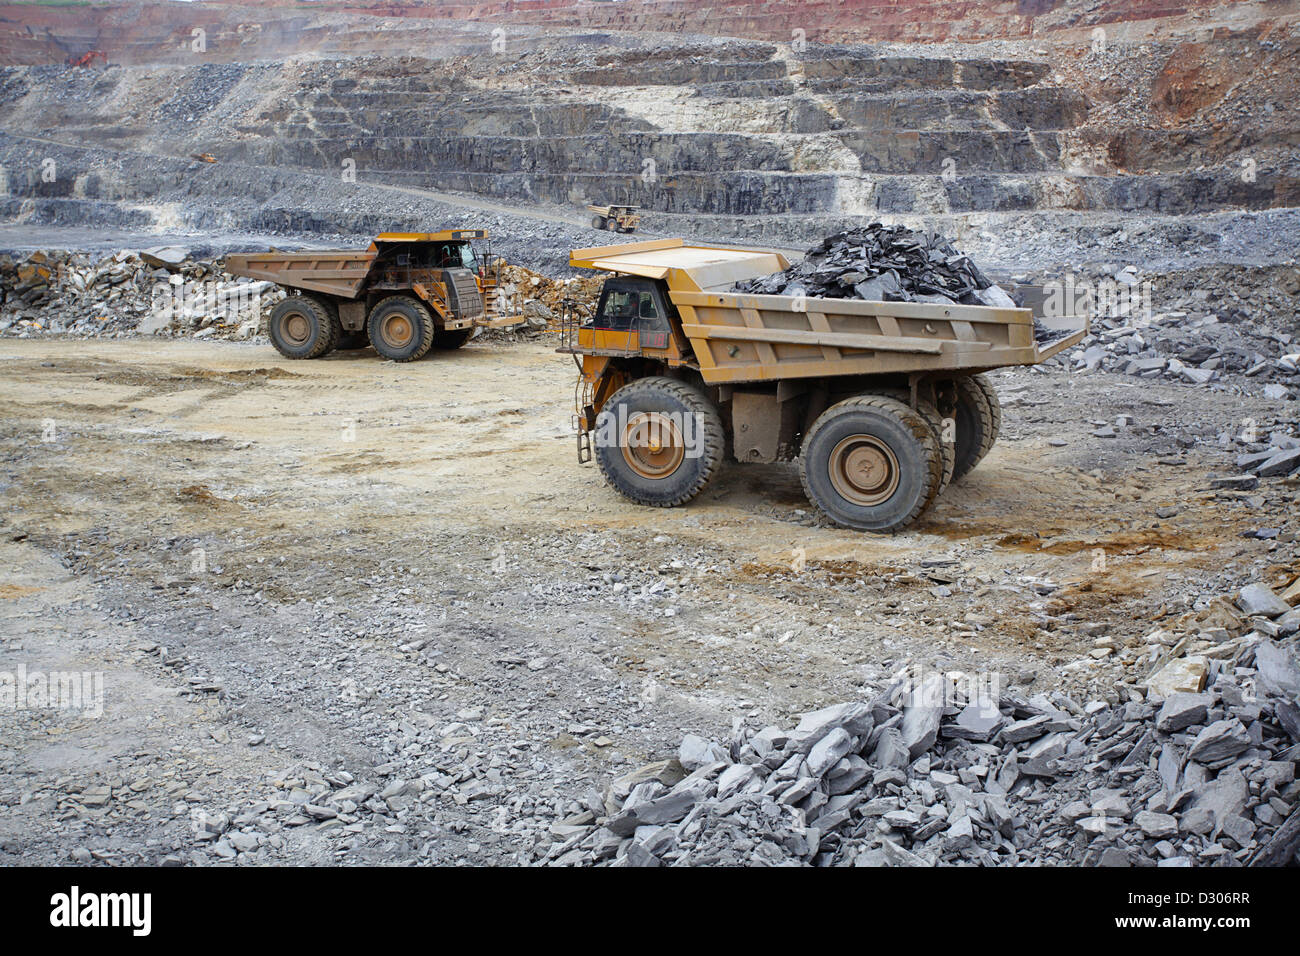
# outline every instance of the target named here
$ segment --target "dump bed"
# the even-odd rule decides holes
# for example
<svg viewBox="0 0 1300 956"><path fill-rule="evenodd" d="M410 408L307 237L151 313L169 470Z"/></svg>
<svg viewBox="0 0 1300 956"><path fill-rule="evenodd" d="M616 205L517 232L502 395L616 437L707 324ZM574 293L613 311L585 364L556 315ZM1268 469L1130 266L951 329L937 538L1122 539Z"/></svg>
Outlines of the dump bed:
<svg viewBox="0 0 1300 956"><path fill-rule="evenodd" d="M679 238L572 251L570 265L663 280L707 384L809 377L939 371L976 371L999 367L1036 364L1083 339L1089 327L1085 316L1039 320L1040 338L1036 339L1034 315L1030 309L742 294L729 292L736 282L781 271L790 263L776 251L689 245Z"/></svg>
<svg viewBox="0 0 1300 956"><path fill-rule="evenodd" d="M252 254L232 254L225 257L224 266L228 273L272 282L285 287L314 291L351 299L360 295L377 252L373 246L366 250L336 250L296 253L273 252Z"/></svg>
<svg viewBox="0 0 1300 956"><path fill-rule="evenodd" d="M289 253L274 251L265 253L228 255L224 261L225 270L232 275L246 276L275 283L281 286L323 293L351 299L359 297L364 290L365 282L382 246L389 248L395 245L485 239L488 235L485 230L461 228L429 233L380 233L366 250L330 250Z"/></svg>

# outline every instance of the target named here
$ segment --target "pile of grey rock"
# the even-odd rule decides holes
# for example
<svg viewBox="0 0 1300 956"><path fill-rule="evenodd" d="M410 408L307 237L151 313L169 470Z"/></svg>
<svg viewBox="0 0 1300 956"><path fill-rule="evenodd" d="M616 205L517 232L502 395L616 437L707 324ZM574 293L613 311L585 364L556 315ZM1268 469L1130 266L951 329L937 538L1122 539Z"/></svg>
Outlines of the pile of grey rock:
<svg viewBox="0 0 1300 956"><path fill-rule="evenodd" d="M1265 586L1238 594L1237 603L1259 625L1232 660L1214 660L1184 688L1152 682L1143 700L1078 704L1060 692L1025 698L935 672L903 675L871 701L839 703L805 715L792 730L736 724L729 739L718 743L687 735L676 758L651 764L612 782L605 796L604 815L587 814L557 835L543 859L562 865L1000 865L1055 864L1158 866L1277 864L1296 861L1300 845L1300 781L1300 659L1296 635L1300 612Z"/></svg>
<svg viewBox="0 0 1300 956"><path fill-rule="evenodd" d="M1250 490L1258 484L1257 479L1289 475L1300 470L1300 438L1279 432L1268 435L1266 440L1252 444L1249 449L1235 458L1237 467L1248 474L1235 479L1220 479L1221 483L1239 490Z"/></svg>
<svg viewBox="0 0 1300 956"><path fill-rule="evenodd" d="M1237 376L1262 382L1265 397L1281 401L1300 396L1300 347L1291 334L1267 323L1252 322L1240 309L1211 310L1203 301L1193 300L1186 307L1155 311L1139 290L1156 281L1129 267L1093 284L1108 283L1114 290L1135 290L1130 294L1103 295L1095 299L1091 334L1061 362L1080 372L1105 371L1146 379L1157 379L1203 386Z"/></svg>
<svg viewBox="0 0 1300 956"><path fill-rule="evenodd" d="M54 333L85 337L119 337L132 334L179 334L206 337L249 339L258 335L271 308L284 295L274 284L226 276L215 262L191 258L186 248L161 247L138 252L125 250L104 258L63 251L36 251L19 260L0 256L0 334L24 338Z"/></svg>

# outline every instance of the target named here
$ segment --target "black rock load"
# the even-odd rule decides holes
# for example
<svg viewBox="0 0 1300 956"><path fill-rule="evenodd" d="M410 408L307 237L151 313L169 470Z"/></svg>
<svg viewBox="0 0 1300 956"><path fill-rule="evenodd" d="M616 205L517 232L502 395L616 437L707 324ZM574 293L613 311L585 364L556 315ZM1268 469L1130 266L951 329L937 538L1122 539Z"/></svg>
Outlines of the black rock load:
<svg viewBox="0 0 1300 956"><path fill-rule="evenodd" d="M916 232L905 227L875 224L830 236L808 251L804 259L781 272L737 283L734 291L755 294L803 295L810 297L854 298L873 301L937 303L1017 307L1010 296L992 282L945 237Z"/></svg>

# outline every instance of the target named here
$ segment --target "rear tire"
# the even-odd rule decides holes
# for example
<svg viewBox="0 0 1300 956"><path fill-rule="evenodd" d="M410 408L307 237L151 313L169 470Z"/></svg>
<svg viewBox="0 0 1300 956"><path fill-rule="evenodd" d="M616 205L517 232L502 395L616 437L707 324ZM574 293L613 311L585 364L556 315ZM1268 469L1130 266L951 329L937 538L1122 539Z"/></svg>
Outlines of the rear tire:
<svg viewBox="0 0 1300 956"><path fill-rule="evenodd" d="M288 359L314 359L334 349L338 329L337 320L326 301L311 295L292 295L279 302L272 310L268 329L269 337L274 347Z"/></svg>
<svg viewBox="0 0 1300 956"><path fill-rule="evenodd" d="M956 457L956 446L951 434L945 441L945 419L936 406L923 399L919 399L917 409L931 426L940 452L941 477L934 493L935 500L946 489L953 479ZM877 393L897 400L910 407L910 392L905 389L882 389ZM926 504L927 511L934 499Z"/></svg>
<svg viewBox="0 0 1300 956"><path fill-rule="evenodd" d="M992 408L983 388L976 380L976 376L964 376L955 380L957 392L957 402L954 414L956 430L956 460L954 468L953 480L959 480L969 473L989 451L995 437Z"/></svg>
<svg viewBox="0 0 1300 956"><path fill-rule="evenodd" d="M591 224L594 229L603 230L606 228L606 218L599 216L593 216Z"/></svg>
<svg viewBox="0 0 1300 956"><path fill-rule="evenodd" d="M982 374L977 374L971 377L983 392L989 404L992 422L992 437L989 443L990 449L999 436L1002 422L1002 407L995 388L986 375Z"/></svg>
<svg viewBox="0 0 1300 956"><path fill-rule="evenodd" d="M712 402L698 390L679 381L663 377L648 377L631 383L616 391L605 404L598 419L594 455L607 482L623 496L638 504L659 507L674 507L692 500L710 483L721 465L725 441L722 419ZM688 427L693 433L682 434Z"/></svg>
<svg viewBox="0 0 1300 956"><path fill-rule="evenodd" d="M369 341L380 355L398 362L407 362L419 359L432 347L435 335L435 326L431 313L422 303L408 296L396 295L382 300L371 310L368 322Z"/></svg>
<svg viewBox="0 0 1300 956"><path fill-rule="evenodd" d="M473 332L473 327L455 330L439 330L435 332L433 348L452 350L461 348L468 342Z"/></svg>
<svg viewBox="0 0 1300 956"><path fill-rule="evenodd" d="M800 477L809 499L831 522L851 529L884 533L896 531L914 522L934 499L944 468L937 437L927 418L896 399L878 395L860 395L835 404L820 415L804 441L800 462Z"/></svg>

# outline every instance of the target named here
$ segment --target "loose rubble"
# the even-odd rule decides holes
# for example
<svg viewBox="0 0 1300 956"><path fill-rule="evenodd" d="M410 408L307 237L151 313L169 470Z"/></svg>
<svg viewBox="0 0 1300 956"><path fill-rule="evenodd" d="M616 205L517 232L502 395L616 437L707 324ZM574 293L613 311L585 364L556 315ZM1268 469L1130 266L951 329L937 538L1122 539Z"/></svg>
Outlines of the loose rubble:
<svg viewBox="0 0 1300 956"><path fill-rule="evenodd" d="M195 338L252 339L260 333L273 305L285 295L274 284L227 277L213 260L192 259L184 248L167 247L139 252L125 250L97 260L85 254L38 250L19 262L0 256L0 334L23 338L50 333L62 333L77 337L120 337L133 334L192 334Z"/></svg>
<svg viewBox="0 0 1300 956"><path fill-rule="evenodd" d="M1300 843L1294 823L1300 792L1295 766L1300 757L1300 643L1291 620L1285 641L1264 635L1297 611L1270 589L1257 583L1241 590L1236 602L1259 628L1237 643L1232 654L1214 654L1190 683L1196 692L1164 692L1154 683L1124 703L1093 701L1081 705L1059 691L1025 697L955 674L904 674L870 701L840 703L804 715L793 730L753 727L739 719L725 743L687 736L676 759L652 764L612 781L605 796L603 816L559 837L544 859L555 864L932 866L937 864L1153 866L1230 865L1300 861Z"/></svg>
<svg viewBox="0 0 1300 956"><path fill-rule="evenodd" d="M578 318L588 318L596 309L604 276L588 274L562 279L555 279L519 265L505 264L501 267L498 294L501 313L505 316L519 316L518 324L505 327L507 331L529 331L538 332L558 327L565 309Z"/></svg>
<svg viewBox="0 0 1300 956"><path fill-rule="evenodd" d="M1084 305L1093 315L1091 334L1067 354L1047 362L1079 372L1108 371L1139 379L1161 379L1200 387L1251 386L1281 404L1300 398L1300 352L1294 330L1300 320L1300 274L1294 269L1251 270L1222 268L1191 273L1147 274L1131 265L1108 272L1042 279L1048 284L1059 283L1062 298Z"/></svg>

